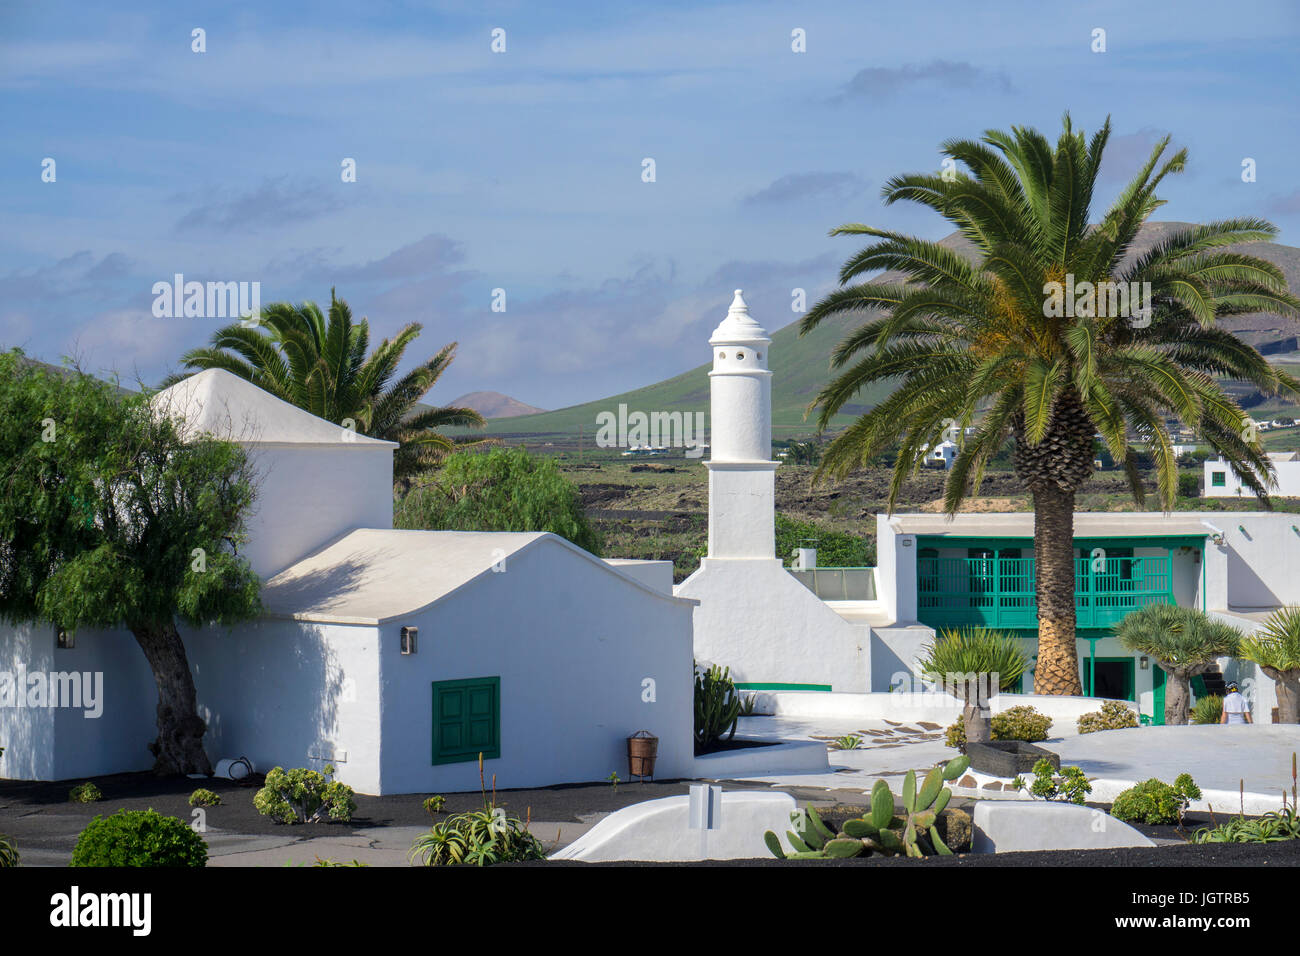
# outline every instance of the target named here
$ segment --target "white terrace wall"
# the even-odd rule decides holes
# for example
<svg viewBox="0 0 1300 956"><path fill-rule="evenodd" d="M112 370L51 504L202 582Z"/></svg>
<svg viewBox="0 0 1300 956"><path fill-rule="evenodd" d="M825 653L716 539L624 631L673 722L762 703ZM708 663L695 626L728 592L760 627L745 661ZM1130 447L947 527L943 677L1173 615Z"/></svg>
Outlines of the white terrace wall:
<svg viewBox="0 0 1300 956"><path fill-rule="evenodd" d="M488 785L495 773L499 789L604 780L612 771L627 779L626 736L644 728L659 737L656 778L689 776L693 763L692 605L655 591L555 539L544 538L508 557L505 572L485 572L428 609L380 626L383 793L477 791L480 778L476 761L433 765L432 681L500 677L500 758L484 761ZM400 654L400 629L405 624L419 627L418 653L407 657ZM644 681L653 680L653 700Z"/></svg>
<svg viewBox="0 0 1300 956"><path fill-rule="evenodd" d="M1210 594L1209 608L1266 608L1284 605L1300 604L1300 515L1262 512L1206 513L1204 518L1223 532L1223 545L1217 549L1212 543L1206 551L1219 550L1224 557L1223 570L1226 576L1226 600L1216 605L1214 589Z"/></svg>
<svg viewBox="0 0 1300 956"><path fill-rule="evenodd" d="M387 446L258 444L246 447L258 476L258 492L248 524L249 540L243 551L255 572L265 579L355 528L392 529L392 449Z"/></svg>

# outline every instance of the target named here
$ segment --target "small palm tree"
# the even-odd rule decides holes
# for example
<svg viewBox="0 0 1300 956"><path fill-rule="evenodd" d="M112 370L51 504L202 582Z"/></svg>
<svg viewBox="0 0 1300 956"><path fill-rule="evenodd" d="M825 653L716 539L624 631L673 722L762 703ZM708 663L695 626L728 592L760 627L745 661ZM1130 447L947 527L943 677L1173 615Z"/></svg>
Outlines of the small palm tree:
<svg viewBox="0 0 1300 956"><path fill-rule="evenodd" d="M967 742L988 742L991 738L991 713L988 703L998 691L1010 690L1022 676L1028 663L1014 636L1007 632L975 628L964 628L940 632L935 642L922 648L926 655L920 663L922 673L936 680L944 690L963 701L963 717Z"/></svg>
<svg viewBox="0 0 1300 956"><path fill-rule="evenodd" d="M1276 610L1258 631L1241 640L1238 657L1256 663L1275 683L1280 723L1300 723L1300 607L1287 607Z"/></svg>
<svg viewBox="0 0 1300 956"><path fill-rule="evenodd" d="M976 262L941 244L861 224L843 225L831 233L875 237L840 269L841 288L819 301L800 323L804 334L828 319L878 312L849 332L832 353L835 376L814 401L822 428L865 388L888 384L893 393L830 442L817 475L843 476L893 447L899 449L887 502L891 513L903 484L919 467L924 449L948 432L963 445L946 480L945 509L953 515L967 494L977 492L986 464L1011 440L1015 470L1033 496L1039 651L1035 680L1038 693L1081 694L1077 654L1073 533L1074 494L1093 473L1095 433L1125 467L1135 499L1142 505L1145 495L1130 432L1149 445L1155 460L1161 505L1172 510L1177 494L1177 464L1165 418L1173 416L1195 429L1257 495L1266 496L1274 470L1241 408L1218 382L1219 377L1250 382L1266 394L1300 393L1300 381L1272 367L1255 349L1215 324L1220 317L1259 312L1291 314L1300 309L1277 265L1225 247L1275 237L1275 225L1247 217L1174 229L1145 253L1135 248L1140 227L1163 202L1154 193L1164 177L1185 167L1185 149L1166 157L1167 136L1097 224L1090 226L1097 175L1110 131L1109 120L1089 141L1067 117L1055 147L1036 129L988 130L981 141L948 140L941 151L970 172L900 175L884 185L885 202L908 200L933 208L975 246ZM1128 292L1150 282L1149 311L1135 309ZM877 270L891 270L873 282L856 281Z"/></svg>
<svg viewBox="0 0 1300 956"><path fill-rule="evenodd" d="M1152 657L1169 678L1165 698L1165 721L1167 725L1184 725L1188 723L1190 704L1190 678L1209 670L1217 657L1238 655L1241 633L1235 628L1196 609L1164 604L1151 604L1127 614L1113 629L1122 646Z"/></svg>
<svg viewBox="0 0 1300 956"><path fill-rule="evenodd" d="M328 318L314 302L271 304L262 310L255 324L231 324L214 333L209 346L188 351L181 360L191 370L220 368L240 376L277 397L322 418L341 425L350 422L361 434L401 443L394 459L394 480L408 486L411 477L435 464L456 446L483 445L485 441L457 442L438 430L456 426L483 427L486 423L479 413L469 408L435 407L416 410L416 406L454 359L456 343L447 344L435 356L393 381L406 349L423 330L419 323L408 323L392 340L385 339L368 356L369 326L366 318L354 323L350 307L332 291ZM166 385L186 376L173 376Z"/></svg>

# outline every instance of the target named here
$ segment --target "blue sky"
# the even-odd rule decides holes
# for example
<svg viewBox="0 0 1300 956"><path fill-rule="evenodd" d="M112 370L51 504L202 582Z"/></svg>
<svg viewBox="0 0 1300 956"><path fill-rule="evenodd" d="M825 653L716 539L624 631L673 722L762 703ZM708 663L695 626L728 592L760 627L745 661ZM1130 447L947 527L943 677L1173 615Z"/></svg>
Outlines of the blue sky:
<svg viewBox="0 0 1300 956"><path fill-rule="evenodd" d="M1016 124L1038 126L1054 138L1064 109L1089 132L1110 114L1114 126L1101 199L1107 200L1163 134L1191 150L1189 171L1167 183L1161 219L1204 220L1237 214L1266 215L1282 229L1281 241L1300 246L1300 5L1288 2L1050 3L384 3L4 3L0 4L0 211L0 344L51 361L76 353L87 368L155 382L223 322L214 318L154 318L152 285L182 272L189 281L260 281L263 301L327 299L332 284L380 338L413 321L424 324L420 354L457 339L459 358L428 400L445 402L468 390L497 390L548 409L651 383L708 360L707 336L741 286L757 319L772 330L793 321L791 289L806 288L810 302L831 287L855 240L826 236L835 225L856 220L939 238L949 229L923 209L881 206L880 185L894 174L938 168L940 141ZM1243 157L1257 161L1257 181L1241 182ZM340 163L355 158L357 182L341 182ZM206 53L191 52L193 28L206 30ZM1106 53L1091 52L1093 29L1106 30ZM493 29L505 29L506 52L491 52ZM806 31L806 53L792 52L792 30ZM506 290L506 312L491 311L494 288ZM656 182L642 182L642 159L654 159ZM41 181L44 158L55 159L56 181Z"/></svg>

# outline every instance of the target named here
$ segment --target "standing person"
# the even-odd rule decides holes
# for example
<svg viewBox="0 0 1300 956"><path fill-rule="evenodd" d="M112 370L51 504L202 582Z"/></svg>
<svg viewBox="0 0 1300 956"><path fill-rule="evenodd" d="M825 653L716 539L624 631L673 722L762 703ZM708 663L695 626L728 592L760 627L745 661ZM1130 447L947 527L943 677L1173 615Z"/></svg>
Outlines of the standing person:
<svg viewBox="0 0 1300 956"><path fill-rule="evenodd" d="M1239 691L1236 683L1229 683L1227 688L1228 692L1223 701L1222 708L1221 724L1248 724L1253 723L1249 706L1244 697Z"/></svg>

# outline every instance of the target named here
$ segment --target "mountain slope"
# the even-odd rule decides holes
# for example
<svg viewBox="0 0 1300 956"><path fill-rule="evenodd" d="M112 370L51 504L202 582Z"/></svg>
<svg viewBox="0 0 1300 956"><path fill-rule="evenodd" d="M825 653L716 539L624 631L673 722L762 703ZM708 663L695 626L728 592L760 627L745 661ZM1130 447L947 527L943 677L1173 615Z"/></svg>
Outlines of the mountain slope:
<svg viewBox="0 0 1300 956"><path fill-rule="evenodd" d="M798 320L774 332L768 330L773 340L770 350L774 375L772 396L773 438L780 439L807 436L814 431L813 422L803 420L804 409L830 377L829 362L831 351L848 330L862 323L862 315L824 322L807 336L798 336ZM490 422L488 430L491 434L530 436L554 435L577 436L580 425L587 434L595 434L597 415L604 410L617 414L619 404L626 404L629 411L659 411L708 412L708 364L703 364L672 378L610 397L546 413ZM1300 324L1274 315L1247 315L1225 320L1222 325L1275 361L1300 361ZM1275 243L1251 243L1237 248L1273 262L1282 269L1292 290L1300 290L1300 249ZM833 427L846 425L889 393L887 385L859 394L857 403L835 418ZM1140 233L1132 255L1140 254L1172 230L1186 224L1175 222L1149 222ZM975 248L956 232L940 243L973 258ZM893 282L899 275L883 274L876 279ZM708 355L707 345L701 342L701 353Z"/></svg>
<svg viewBox="0 0 1300 956"><path fill-rule="evenodd" d="M469 408L478 412L486 418L509 418L543 413L547 410L526 404L511 397L495 391L475 391L461 396L448 403L449 407Z"/></svg>

